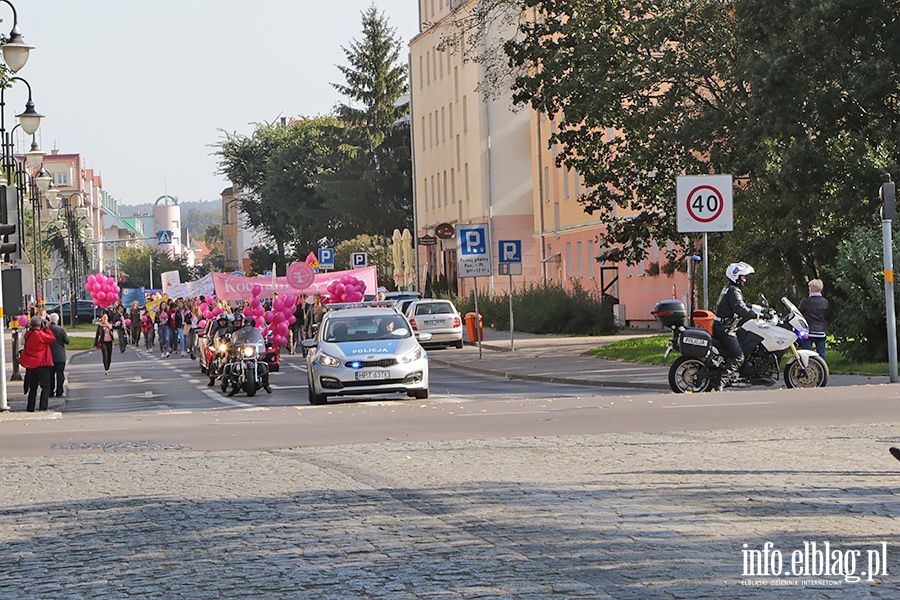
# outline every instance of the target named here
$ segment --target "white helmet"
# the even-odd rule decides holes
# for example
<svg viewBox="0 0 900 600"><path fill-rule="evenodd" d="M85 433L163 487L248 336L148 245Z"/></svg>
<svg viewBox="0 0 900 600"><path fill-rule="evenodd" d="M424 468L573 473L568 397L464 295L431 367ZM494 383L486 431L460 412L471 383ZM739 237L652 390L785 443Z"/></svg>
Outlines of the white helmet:
<svg viewBox="0 0 900 600"><path fill-rule="evenodd" d="M726 270L726 277L733 282L737 283L741 275L745 276L756 272L755 269L750 265L744 262L740 262L736 263L733 263L728 266Z"/></svg>

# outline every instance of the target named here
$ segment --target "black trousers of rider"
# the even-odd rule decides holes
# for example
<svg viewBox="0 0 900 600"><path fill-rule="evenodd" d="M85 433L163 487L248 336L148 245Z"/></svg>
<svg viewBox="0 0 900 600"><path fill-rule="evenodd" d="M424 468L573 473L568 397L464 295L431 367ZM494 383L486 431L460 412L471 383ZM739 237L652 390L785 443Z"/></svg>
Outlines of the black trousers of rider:
<svg viewBox="0 0 900 600"><path fill-rule="evenodd" d="M714 322L713 327L713 337L720 342L720 351L726 361L719 376L721 380L725 381L736 373L744 361L744 355L738 339L733 333L729 333L719 322Z"/></svg>

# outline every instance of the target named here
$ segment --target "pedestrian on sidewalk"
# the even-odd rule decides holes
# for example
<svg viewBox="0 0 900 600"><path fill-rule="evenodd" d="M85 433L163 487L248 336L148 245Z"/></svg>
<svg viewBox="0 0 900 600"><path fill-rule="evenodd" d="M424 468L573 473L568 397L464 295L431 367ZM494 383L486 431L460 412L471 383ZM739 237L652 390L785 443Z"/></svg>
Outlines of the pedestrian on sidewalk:
<svg viewBox="0 0 900 600"><path fill-rule="evenodd" d="M51 382L51 397L62 397L63 393L65 377L64 373L66 364L67 354L65 346L69 344L70 340L65 328L59 325L59 315L55 313L49 316L50 324L49 329L54 333L55 341L51 346L51 352L53 360L53 368Z"/></svg>
<svg viewBox="0 0 900 600"><path fill-rule="evenodd" d="M112 319L113 326L117 331L120 349L123 354L125 352L127 344L126 345L125 320L126 318L124 305L117 304Z"/></svg>
<svg viewBox="0 0 900 600"><path fill-rule="evenodd" d="M798 308L806 319L809 327L808 339L800 339L800 348L811 349L815 342L816 351L824 360L826 352L825 346L826 340L825 324L829 314L829 304L822 294L824 285L821 279L814 279L808 282L809 296L801 300Z"/></svg>
<svg viewBox="0 0 900 600"><path fill-rule="evenodd" d="M29 329L24 336L24 347L19 358L20 365L26 369L26 385L28 389L27 405L26 410L34 413L38 385L41 389L39 410L44 411L49 409L49 401L53 363L53 359L50 345L56 341L55 335L48 329L48 325L39 316L35 316L30 319Z"/></svg>
<svg viewBox="0 0 900 600"><path fill-rule="evenodd" d="M95 346L101 350L102 357L105 373L108 377L111 363L113 340L114 342L113 331L113 327L110 322L107 314L103 313L95 335Z"/></svg>

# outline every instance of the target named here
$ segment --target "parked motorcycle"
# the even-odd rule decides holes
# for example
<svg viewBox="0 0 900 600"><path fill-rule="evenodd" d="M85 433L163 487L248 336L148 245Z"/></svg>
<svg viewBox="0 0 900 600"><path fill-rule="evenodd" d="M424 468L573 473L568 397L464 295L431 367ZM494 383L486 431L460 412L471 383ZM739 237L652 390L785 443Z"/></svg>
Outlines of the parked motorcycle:
<svg viewBox="0 0 900 600"><path fill-rule="evenodd" d="M786 298L781 298L788 311L782 318L770 307L763 296L760 305L752 305L759 317L744 322L736 331L745 359L736 377L726 383L726 387L748 387L752 385L772 386L779 380L781 359L787 354L787 361L783 371L785 385L790 388L824 387L828 382L829 370L825 361L816 352L799 348L797 341L808 336L808 323L795 305ZM683 354L671 364L668 377L671 389L676 393L709 391L716 376L721 370L727 358L721 355L719 343L706 328L685 327L687 312L682 301L669 300L658 303L652 312L660 323L672 329L673 335L664 354L667 358L673 349Z"/></svg>
<svg viewBox="0 0 900 600"><path fill-rule="evenodd" d="M254 396L258 390L268 385L268 366L265 360L267 349L265 340L260 330L254 327L246 327L234 332L232 342L235 351L224 367L222 389L226 392L227 386L233 386L228 395L232 395L238 390L242 390L249 396Z"/></svg>

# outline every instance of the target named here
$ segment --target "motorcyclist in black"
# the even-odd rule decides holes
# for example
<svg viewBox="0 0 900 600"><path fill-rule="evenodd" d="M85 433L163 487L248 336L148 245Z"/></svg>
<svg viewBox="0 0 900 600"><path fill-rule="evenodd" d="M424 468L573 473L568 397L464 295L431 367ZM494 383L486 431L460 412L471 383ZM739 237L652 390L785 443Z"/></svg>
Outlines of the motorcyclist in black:
<svg viewBox="0 0 900 600"><path fill-rule="evenodd" d="M719 373L714 374L712 389L716 391L721 391L726 383L736 374L745 359L739 342L734 332L743 319L757 317L756 313L751 306L745 303L741 287L746 281L746 276L755 272L752 266L744 262L731 263L725 271L729 282L720 293L715 312L716 316L712 326L713 337L720 342L720 350L726 361Z"/></svg>

